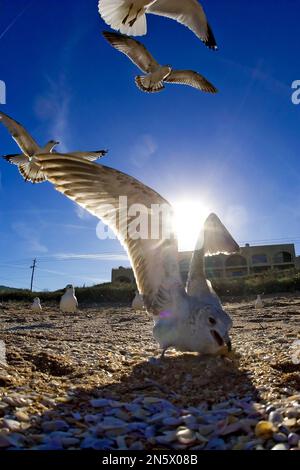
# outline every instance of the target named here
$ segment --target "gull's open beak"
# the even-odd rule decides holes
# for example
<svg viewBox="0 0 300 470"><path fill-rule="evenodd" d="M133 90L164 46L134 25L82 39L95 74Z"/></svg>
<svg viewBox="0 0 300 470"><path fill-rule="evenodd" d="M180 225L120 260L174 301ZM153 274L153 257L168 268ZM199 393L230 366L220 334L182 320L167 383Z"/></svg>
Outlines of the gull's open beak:
<svg viewBox="0 0 300 470"><path fill-rule="evenodd" d="M226 337L224 338L215 330L211 330L211 333L213 337L219 346L221 347L225 345L227 346L228 352L231 352L232 350L232 345L230 337L226 334Z"/></svg>

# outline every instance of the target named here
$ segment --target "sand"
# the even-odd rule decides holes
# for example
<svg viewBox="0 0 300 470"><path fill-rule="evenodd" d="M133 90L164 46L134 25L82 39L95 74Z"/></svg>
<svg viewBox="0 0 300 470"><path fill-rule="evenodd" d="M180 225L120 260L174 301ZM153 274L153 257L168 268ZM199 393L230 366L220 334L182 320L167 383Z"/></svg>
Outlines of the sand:
<svg viewBox="0 0 300 470"><path fill-rule="evenodd" d="M64 416L70 426L77 430L77 443L71 439L69 448L81 447L83 433L87 431L87 425L81 416L92 412L91 400L102 398L129 403L148 397L168 400L179 409L202 406L213 407L233 399L246 400L262 413L256 420L264 419L265 408L289 407L300 398L300 365L294 363L292 345L300 336L300 296L281 295L270 297L264 301L264 308L260 311L254 310L254 301L225 303L225 308L233 319L232 340L234 353L231 357L201 358L195 354L184 354L170 351L160 363L152 363L151 357L160 355L157 346L152 337L152 317L144 312L134 312L129 306L98 306L86 308L82 305L77 314L61 314L56 306L44 305L42 314L33 313L28 305L17 303L7 303L0 311L0 339L6 342L8 367L0 367L0 447L7 448L12 445L5 437L18 433L16 447L33 448L42 442L42 436L45 430L42 423ZM255 421L247 434L255 438ZM297 433L300 428L300 420L293 425ZM20 426L11 423L7 424L7 420L19 422Z"/></svg>

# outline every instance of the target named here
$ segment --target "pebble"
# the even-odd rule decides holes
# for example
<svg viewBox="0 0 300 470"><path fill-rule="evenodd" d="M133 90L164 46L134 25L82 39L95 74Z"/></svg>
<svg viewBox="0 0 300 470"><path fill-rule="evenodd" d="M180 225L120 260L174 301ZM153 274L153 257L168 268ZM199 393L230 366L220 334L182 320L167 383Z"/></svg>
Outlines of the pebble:
<svg viewBox="0 0 300 470"><path fill-rule="evenodd" d="M298 434L294 433L290 433L288 436L288 442L290 446L297 446L300 441L300 436Z"/></svg>
<svg viewBox="0 0 300 470"><path fill-rule="evenodd" d="M6 436L1 436L0 434L0 449L6 448L11 446L11 444L9 440Z"/></svg>
<svg viewBox="0 0 300 470"><path fill-rule="evenodd" d="M274 433L273 435L273 439L274 441L279 443L284 442L285 442L289 439L288 438L285 434L281 433Z"/></svg>
<svg viewBox="0 0 300 470"><path fill-rule="evenodd" d="M63 431L68 429L69 427L69 425L63 420L55 420L51 421L47 421L42 423L42 427L44 431L44 432L59 431Z"/></svg>
<svg viewBox="0 0 300 470"><path fill-rule="evenodd" d="M289 449L288 445L281 443L282 444L277 444L270 449L273 450L278 450L282 451L283 450L287 450Z"/></svg>
<svg viewBox="0 0 300 470"><path fill-rule="evenodd" d="M220 438L212 438L208 443L205 448L207 450L224 450L226 449L226 445L224 440Z"/></svg>
<svg viewBox="0 0 300 470"><path fill-rule="evenodd" d="M173 417L167 417L162 420L162 424L166 426L178 426L182 423L182 419Z"/></svg>
<svg viewBox="0 0 300 470"><path fill-rule="evenodd" d="M286 417L289 418L296 418L300 417L300 407L298 408L294 407L296 408L288 408L285 412Z"/></svg>
<svg viewBox="0 0 300 470"><path fill-rule="evenodd" d="M27 413L21 411L17 411L15 414L15 418L16 417L18 421L24 422L28 422L30 419Z"/></svg>
<svg viewBox="0 0 300 470"><path fill-rule="evenodd" d="M176 434L176 437L179 443L188 445L194 443L196 440L196 434L191 429L185 428L179 428L179 429Z"/></svg>
<svg viewBox="0 0 300 470"><path fill-rule="evenodd" d="M277 425L283 422L283 418L282 414L277 411L272 411L269 416L269 421L274 424Z"/></svg>
<svg viewBox="0 0 300 470"><path fill-rule="evenodd" d="M16 395L0 397L0 449L26 449L49 450L79 449L104 450L141 450L154 448L158 446L179 451L190 450L275 450L300 449L300 394L289 397L281 397L262 403L256 403L251 395L239 396L232 394L226 395L228 399L212 405L213 399L203 401L198 405L182 407L176 405L178 399L170 393L170 400L156 396L143 396L138 393L128 402L123 402L110 398L104 398L95 394L93 398L75 408L77 398L75 384L73 402L66 404L47 395L43 397L44 403L48 403L48 410L41 405L42 399L38 394L27 397ZM40 400L38 410L33 414L31 405L36 399ZM34 428L33 434L27 431L24 435L25 428Z"/></svg>
<svg viewBox="0 0 300 470"><path fill-rule="evenodd" d="M8 428L11 432L18 431L20 429L21 425L19 421L16 421L12 419L8 419L4 418L3 421L3 423L4 427Z"/></svg>
<svg viewBox="0 0 300 470"><path fill-rule="evenodd" d="M257 423L255 427L255 435L258 437L262 437L265 439L267 439L273 436L274 429L273 424L267 421L261 421Z"/></svg>

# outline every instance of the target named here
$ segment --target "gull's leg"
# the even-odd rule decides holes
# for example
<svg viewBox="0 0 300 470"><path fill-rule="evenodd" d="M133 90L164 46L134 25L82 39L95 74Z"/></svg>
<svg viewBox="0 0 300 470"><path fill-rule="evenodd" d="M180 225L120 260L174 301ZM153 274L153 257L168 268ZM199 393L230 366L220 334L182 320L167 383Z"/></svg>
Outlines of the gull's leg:
<svg viewBox="0 0 300 470"><path fill-rule="evenodd" d="M129 26L132 27L136 21L140 12L141 12L142 8L140 8L137 12L136 17L132 20L129 22Z"/></svg>
<svg viewBox="0 0 300 470"><path fill-rule="evenodd" d="M128 13L124 18L122 22L122 24L123 24L125 25L128 19L130 14L133 7L133 3L131 3Z"/></svg>

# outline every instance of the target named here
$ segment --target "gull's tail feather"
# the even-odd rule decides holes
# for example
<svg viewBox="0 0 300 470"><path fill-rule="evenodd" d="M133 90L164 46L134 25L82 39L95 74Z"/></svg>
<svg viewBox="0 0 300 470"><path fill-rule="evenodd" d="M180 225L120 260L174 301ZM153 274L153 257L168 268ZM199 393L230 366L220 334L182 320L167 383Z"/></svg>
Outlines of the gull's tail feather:
<svg viewBox="0 0 300 470"><path fill-rule="evenodd" d="M98 7L99 12L104 21L113 29L119 31L123 34L135 36L141 36L146 34L147 30L146 18L145 14L140 15L131 26L128 21L134 18L134 10L131 8L133 4L133 0L99 0Z"/></svg>
<svg viewBox="0 0 300 470"><path fill-rule="evenodd" d="M163 82L161 81L152 85L148 83L148 77L146 76L136 76L135 78L135 82L138 88L143 91L149 93L153 93L162 91L165 88Z"/></svg>
<svg viewBox="0 0 300 470"><path fill-rule="evenodd" d="M40 183L46 181L46 178L39 168L35 165L34 166L29 162L27 163L19 166L19 171L22 176L26 182L32 182L33 184Z"/></svg>

